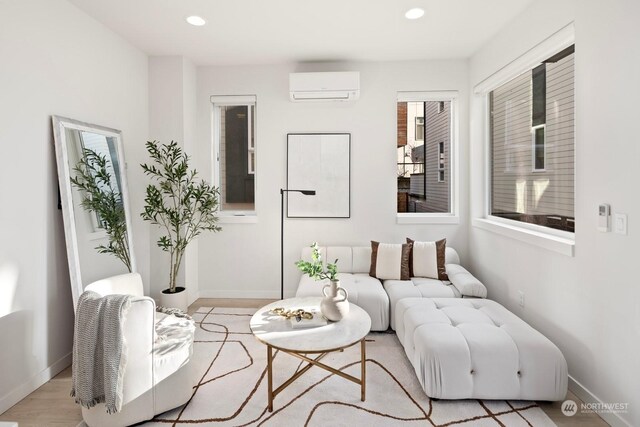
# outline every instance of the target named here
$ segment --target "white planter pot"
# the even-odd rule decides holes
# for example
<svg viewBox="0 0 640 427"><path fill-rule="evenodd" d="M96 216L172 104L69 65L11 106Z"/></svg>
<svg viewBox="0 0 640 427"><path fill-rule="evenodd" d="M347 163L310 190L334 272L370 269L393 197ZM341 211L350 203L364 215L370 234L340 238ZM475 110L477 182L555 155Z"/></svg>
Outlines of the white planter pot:
<svg viewBox="0 0 640 427"><path fill-rule="evenodd" d="M168 289L163 290L160 296L160 305L164 307L180 309L186 313L188 308L188 301L186 288L182 287L176 287L176 292L170 293Z"/></svg>
<svg viewBox="0 0 640 427"><path fill-rule="evenodd" d="M321 302L320 308L323 315L328 319L332 321L339 321L348 314L349 310L348 294L346 290L338 285L340 284L339 280L335 280L324 286L322 290L324 297Z"/></svg>

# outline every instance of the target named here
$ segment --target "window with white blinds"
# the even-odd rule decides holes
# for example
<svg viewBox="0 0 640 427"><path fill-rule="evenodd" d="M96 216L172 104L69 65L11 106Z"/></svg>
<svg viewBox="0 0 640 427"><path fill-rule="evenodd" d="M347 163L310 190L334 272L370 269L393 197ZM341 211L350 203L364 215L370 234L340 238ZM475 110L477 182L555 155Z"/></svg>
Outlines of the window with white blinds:
<svg viewBox="0 0 640 427"><path fill-rule="evenodd" d="M491 182L490 215L571 232L575 231L574 211L575 187L574 177L575 165L574 155L575 147L574 118L574 45L555 54L521 74L494 89L489 95L490 117L490 138Z"/></svg>

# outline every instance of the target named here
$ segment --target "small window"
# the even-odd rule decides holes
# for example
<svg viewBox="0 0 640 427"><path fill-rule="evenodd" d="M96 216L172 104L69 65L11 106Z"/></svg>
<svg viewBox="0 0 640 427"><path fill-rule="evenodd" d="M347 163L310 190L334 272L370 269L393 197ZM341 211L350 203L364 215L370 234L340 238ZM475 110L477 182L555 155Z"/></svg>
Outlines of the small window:
<svg viewBox="0 0 640 427"><path fill-rule="evenodd" d="M214 119L214 151L215 155L214 182L220 188L221 212L236 213L250 212L255 211L256 142L255 131L255 96L212 96Z"/></svg>
<svg viewBox="0 0 640 427"><path fill-rule="evenodd" d="M532 129L533 137L533 143L534 171L545 171L545 125L540 125Z"/></svg>
<svg viewBox="0 0 640 427"><path fill-rule="evenodd" d="M451 145L455 143L453 128L455 109L452 105L453 101L440 93L436 95L426 92L404 92L398 94L397 111L397 178L397 213L452 213L452 189L449 177ZM415 127L415 135L411 128Z"/></svg>
<svg viewBox="0 0 640 427"><path fill-rule="evenodd" d="M536 127L546 123L546 64L543 63L533 69L531 78L532 84L532 127Z"/></svg>
<svg viewBox="0 0 640 427"><path fill-rule="evenodd" d="M438 143L438 182L444 182L445 180L445 145L442 141Z"/></svg>
<svg viewBox="0 0 640 427"><path fill-rule="evenodd" d="M415 140L418 141L423 141L424 139L424 117L416 117L415 120Z"/></svg>

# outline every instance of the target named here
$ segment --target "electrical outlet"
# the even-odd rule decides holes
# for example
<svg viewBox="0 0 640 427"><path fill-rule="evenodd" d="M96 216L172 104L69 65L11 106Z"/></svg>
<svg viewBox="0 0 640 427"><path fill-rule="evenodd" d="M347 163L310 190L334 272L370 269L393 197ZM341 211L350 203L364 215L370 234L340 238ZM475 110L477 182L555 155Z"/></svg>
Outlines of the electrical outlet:
<svg viewBox="0 0 640 427"><path fill-rule="evenodd" d="M525 296L524 292L520 291L518 291L518 296L519 298L518 303L520 307L524 308L525 304Z"/></svg>

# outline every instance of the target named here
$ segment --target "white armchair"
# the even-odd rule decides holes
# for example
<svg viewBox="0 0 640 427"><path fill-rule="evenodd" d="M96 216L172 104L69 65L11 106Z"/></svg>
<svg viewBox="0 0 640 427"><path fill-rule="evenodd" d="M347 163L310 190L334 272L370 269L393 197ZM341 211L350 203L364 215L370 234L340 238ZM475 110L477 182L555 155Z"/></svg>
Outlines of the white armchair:
<svg viewBox="0 0 640 427"><path fill-rule="evenodd" d="M112 427L132 425L152 418L156 415L184 404L191 398L194 381L191 360L195 328L180 323L180 319L160 313L156 313L154 300L143 295L143 286L140 274L132 273L112 277L95 282L85 288L101 295L116 294L129 294L135 296L127 313L124 324L124 335L127 345L127 361L123 379L123 404L119 413L107 414L104 403L89 409L82 407L83 420L91 427L106 426ZM157 339L156 330L162 330L163 339Z"/></svg>

